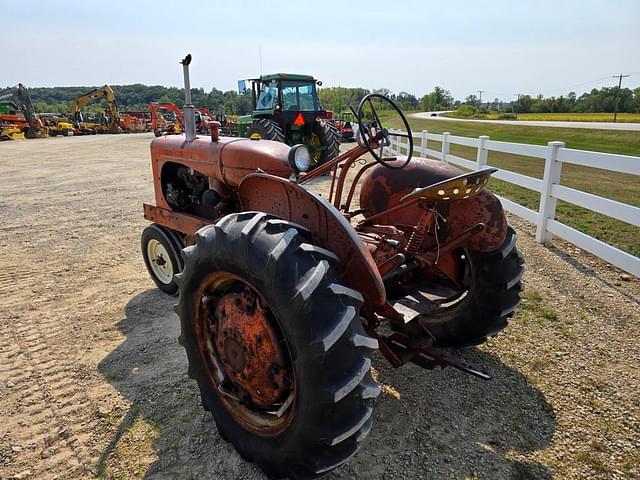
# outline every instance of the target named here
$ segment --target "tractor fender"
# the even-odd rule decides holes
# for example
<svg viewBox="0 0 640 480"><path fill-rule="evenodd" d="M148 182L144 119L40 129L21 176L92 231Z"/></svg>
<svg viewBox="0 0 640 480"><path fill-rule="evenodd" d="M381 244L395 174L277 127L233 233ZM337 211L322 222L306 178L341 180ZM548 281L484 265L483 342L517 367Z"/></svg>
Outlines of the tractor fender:
<svg viewBox="0 0 640 480"><path fill-rule="evenodd" d="M381 165L376 166L367 171L363 179L360 194L360 207L364 209L364 216L368 217L398 205L401 198L416 188L425 187L465 173L461 170L438 160L415 158L403 169L388 169ZM483 252L493 251L501 246L507 236L507 223L503 208L498 198L486 188L478 194L467 199L436 202L435 207L445 220L445 240L452 239L478 223L482 223L486 226L481 232L469 238L464 246L472 250ZM425 210L418 202L375 219L377 224L404 225L416 226ZM402 163L404 158L395 162Z"/></svg>
<svg viewBox="0 0 640 480"><path fill-rule="evenodd" d="M361 293L365 301L377 307L386 304L386 291L374 260L354 229L341 213L321 196L287 179L263 173L247 175L240 184L238 192L243 211L258 211L268 213L302 226L310 231L313 243L334 253L339 258L338 272L342 281L349 287Z"/></svg>

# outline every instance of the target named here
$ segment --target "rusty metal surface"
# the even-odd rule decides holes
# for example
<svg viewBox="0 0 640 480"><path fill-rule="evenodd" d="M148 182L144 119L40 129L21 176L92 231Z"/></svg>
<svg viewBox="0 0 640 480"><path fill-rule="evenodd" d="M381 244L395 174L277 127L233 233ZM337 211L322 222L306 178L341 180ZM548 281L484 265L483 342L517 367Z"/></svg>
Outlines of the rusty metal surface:
<svg viewBox="0 0 640 480"><path fill-rule="evenodd" d="M451 199L441 202L428 202L416 196L406 199L404 204L399 202L417 188L427 187L457 177L463 179L461 170L436 160L422 159L414 159L404 170L390 170L380 166L370 169L364 177L360 195L360 205L365 211L366 220L361 224L365 225L373 220L377 224L405 225L416 226L428 208L438 212L438 228L440 232L439 242L435 242L434 234L423 235L422 251L430 250L438 243L442 245L461 235L470 228L481 223L485 225L484 230L470 237L462 246L474 250L486 252L498 249L506 236L506 218L500 202L492 193L482 186L479 191L474 191L475 197L456 200ZM478 188L488 176L487 172L479 176L473 175L467 178L481 182L473 188ZM435 232L435 222L429 227ZM439 197L437 188L434 194ZM462 196L466 195L466 188Z"/></svg>
<svg viewBox="0 0 640 480"><path fill-rule="evenodd" d="M195 315L193 326L200 363L211 388L230 415L244 428L264 437L271 437L278 434L288 427L294 418L295 391L295 375L290 354L285 348L286 343L279 333L277 322L260 296L246 280L227 272L213 272L203 278L193 297Z"/></svg>
<svg viewBox="0 0 640 480"><path fill-rule="evenodd" d="M475 225L482 223L485 227L480 233L471 236L464 246L471 250L483 252L490 252L499 248L505 240L507 233L507 220L501 204L497 197L488 190L483 189L472 199L452 201L445 203L442 213L447 220L447 230L445 242L449 239L454 239L464 234L466 230Z"/></svg>
<svg viewBox="0 0 640 480"><path fill-rule="evenodd" d="M364 209L365 217L382 212L399 204L403 197L417 188L425 187L433 184L459 175L464 173L457 168L436 160L414 158L403 170L392 170L379 165L367 171L363 179L360 195L360 207ZM402 159L391 163L403 163Z"/></svg>
<svg viewBox="0 0 640 480"><path fill-rule="evenodd" d="M278 334L271 324L268 311L260 304L260 300L253 291L245 287L241 292L228 294L221 298L216 307L215 312L216 321L215 328L216 347L221 361L230 380L249 396L254 405L265 408L271 406L280 399L291 384L291 379L286 377L285 358L280 346Z"/></svg>
<svg viewBox="0 0 640 480"><path fill-rule="evenodd" d="M161 176L163 166L168 162L173 162L189 167L205 176L221 180L232 189L236 188L245 176L256 172L258 168L271 174L287 178L292 172L287 159L290 147L282 143L266 140L253 140L242 138L220 137L216 143L207 136L199 136L192 142L186 142L184 135L171 135L154 139L151 144L152 167L156 204L161 207L169 208L162 194Z"/></svg>
<svg viewBox="0 0 640 480"><path fill-rule="evenodd" d="M243 210L255 210L269 213L301 225L310 230L314 243L327 249L337 255L340 261L339 272L343 281L350 287L359 291L367 301L374 305L383 305L386 300L385 288L373 258L353 228L344 217L323 198L316 194L306 190L301 186L281 178L264 174L255 174L247 177L240 185L239 195Z"/></svg>
<svg viewBox="0 0 640 480"><path fill-rule="evenodd" d="M378 336L378 340L380 349L383 354L395 368L397 368L409 362L413 363L426 369L432 370L437 367L443 368L448 367L452 367L487 381L493 377L486 371L473 365L467 363L461 359L438 349L433 344L433 340L432 336L413 338L399 332L395 332L387 336Z"/></svg>
<svg viewBox="0 0 640 480"><path fill-rule="evenodd" d="M400 202L405 203L413 199L418 198L426 202L432 202L454 200L461 200L471 198L478 194L481 190L485 188L490 178L491 174L498 170L494 168L487 168L482 170L471 172L439 182L427 187L417 188L412 192L403 197Z"/></svg>
<svg viewBox="0 0 640 480"><path fill-rule="evenodd" d="M147 204L143 204L144 212L144 218L154 223L156 223L185 234L191 235L204 226L214 221L207 221L202 218L183 213L175 212L167 208L162 208Z"/></svg>

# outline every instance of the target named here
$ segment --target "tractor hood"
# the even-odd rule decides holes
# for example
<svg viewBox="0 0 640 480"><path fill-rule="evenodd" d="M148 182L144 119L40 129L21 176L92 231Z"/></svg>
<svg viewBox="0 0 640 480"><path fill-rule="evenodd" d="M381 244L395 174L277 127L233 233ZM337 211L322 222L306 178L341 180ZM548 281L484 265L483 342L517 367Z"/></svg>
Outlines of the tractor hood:
<svg viewBox="0 0 640 480"><path fill-rule="evenodd" d="M288 161L288 155L290 147L283 143L267 140L253 140L245 138L221 137L216 143L208 136L198 136L193 142L185 142L185 135L169 135L153 140L151 144L151 152L154 168L160 170L165 162L174 162L187 166L206 176L220 180L230 187L234 189L238 186L244 177L260 170L279 177L288 178L293 172Z"/></svg>

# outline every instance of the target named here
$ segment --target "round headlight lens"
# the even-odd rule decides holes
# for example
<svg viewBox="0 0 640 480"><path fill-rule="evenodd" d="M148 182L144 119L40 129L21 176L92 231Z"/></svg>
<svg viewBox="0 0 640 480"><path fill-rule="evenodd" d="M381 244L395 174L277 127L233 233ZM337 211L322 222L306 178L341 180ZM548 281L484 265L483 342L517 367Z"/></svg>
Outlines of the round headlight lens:
<svg viewBox="0 0 640 480"><path fill-rule="evenodd" d="M310 153L308 149L305 145L299 144L292 147L289 153L289 162L291 167L297 172L306 172L310 168L311 164L311 157Z"/></svg>

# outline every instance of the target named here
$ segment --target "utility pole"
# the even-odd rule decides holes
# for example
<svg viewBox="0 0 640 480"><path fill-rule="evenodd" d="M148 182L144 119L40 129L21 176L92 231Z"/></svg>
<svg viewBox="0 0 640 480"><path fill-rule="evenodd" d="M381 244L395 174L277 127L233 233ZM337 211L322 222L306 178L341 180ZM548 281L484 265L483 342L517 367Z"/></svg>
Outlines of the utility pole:
<svg viewBox="0 0 640 480"><path fill-rule="evenodd" d="M628 74L624 74L620 73L622 74L612 76L612 78L617 78L620 80L619 81L616 93L615 102L614 115L613 122L615 123L617 120L618 105L619 101L619 97L621 86L622 78L629 77L629 75Z"/></svg>
<svg viewBox="0 0 640 480"><path fill-rule="evenodd" d="M481 109L482 106L482 93L486 92L482 90L478 90L479 96L479 103Z"/></svg>

